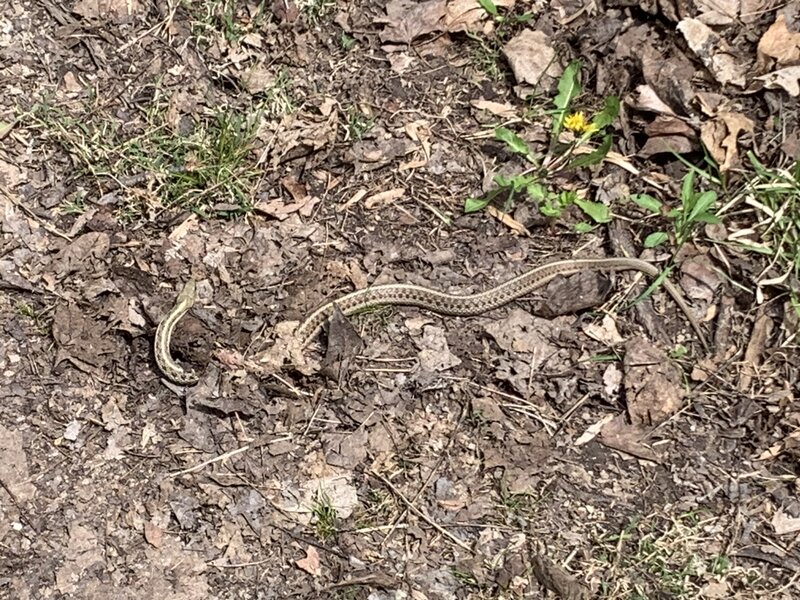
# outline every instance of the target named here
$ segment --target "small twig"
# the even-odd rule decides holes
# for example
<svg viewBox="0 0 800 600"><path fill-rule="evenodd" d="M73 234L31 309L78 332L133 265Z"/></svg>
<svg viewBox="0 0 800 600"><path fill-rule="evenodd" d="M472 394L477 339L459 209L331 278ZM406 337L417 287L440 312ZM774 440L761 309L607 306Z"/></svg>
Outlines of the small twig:
<svg viewBox="0 0 800 600"><path fill-rule="evenodd" d="M433 476L438 470L446 455L446 452L452 444L459 429L466 415L467 408L463 406L459 419L450 435L447 443L442 450L439 458L430 471L424 482L418 489L411 501L412 504L415 503L421 494L428 486ZM399 527L400 523L406 516L409 508L405 508L394 520L389 531L384 538L381 544L383 547L393 534L395 529Z"/></svg>
<svg viewBox="0 0 800 600"><path fill-rule="evenodd" d="M395 486L382 476L373 470L369 474L383 483L392 493L406 504L408 508L432 527L442 535L461 548L473 554L474 550L467 544L455 536L451 534L439 525L420 509L413 505Z"/></svg>
<svg viewBox="0 0 800 600"><path fill-rule="evenodd" d="M236 449L235 449L213 458L187 469L169 474L167 476L172 478L198 471L213 463L226 460L249 449L250 445L249 444Z"/></svg>

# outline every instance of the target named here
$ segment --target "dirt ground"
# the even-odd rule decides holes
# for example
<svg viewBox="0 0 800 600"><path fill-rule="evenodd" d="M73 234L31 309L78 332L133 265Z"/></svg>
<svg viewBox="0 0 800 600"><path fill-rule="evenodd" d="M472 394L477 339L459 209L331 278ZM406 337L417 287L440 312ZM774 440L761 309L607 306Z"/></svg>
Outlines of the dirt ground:
<svg viewBox="0 0 800 600"><path fill-rule="evenodd" d="M797 277L778 278L776 255L737 246L743 236L767 246L776 224L760 218L761 196L737 192L754 175L747 151L769 169L787 168L798 155L798 106L792 76L800 61L800 7L776 2L573 2L372 1L78 0L67 2L3 0L0 24L0 597L13 599L194 598L476 599L491 598L800 598L800 535L797 311L789 297ZM480 316L457 318L406 307L372 310L331 324L296 365L276 351L301 319L323 302L375 283L413 283L457 294L485 290L552 259L628 255L666 266L712 344L707 352L664 287L634 304L650 282L636 273L584 273L555 281L526 298ZM497 188L496 174L513 177L532 167L494 132L503 126L540 157L558 151L550 128L564 70L579 59L581 91L571 106L595 115L613 94L621 103L611 125L612 150L600 164L551 172L542 184L571 200L555 217L522 198L466 213L464 203ZM198 282L198 300L173 337L173 355L202 374L198 386L178 387L160 376L153 358L153 333L190 277ZM704 169L715 162L718 176L695 184L716 192L715 214L682 239L674 216L689 164ZM610 207L610 218L587 222L580 198ZM787 227L781 243L798 238L799 191ZM638 193L664 204L654 215L628 199ZM666 243L644 250L646 238L662 229Z"/></svg>

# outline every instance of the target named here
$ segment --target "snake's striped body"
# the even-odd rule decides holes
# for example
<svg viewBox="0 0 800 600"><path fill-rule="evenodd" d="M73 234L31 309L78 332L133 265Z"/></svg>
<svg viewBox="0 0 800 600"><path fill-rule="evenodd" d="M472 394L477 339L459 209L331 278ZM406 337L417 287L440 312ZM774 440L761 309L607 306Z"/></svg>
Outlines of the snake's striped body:
<svg viewBox="0 0 800 600"><path fill-rule="evenodd" d="M445 315L456 316L472 316L479 315L509 303L545 285L556 277L569 275L584 271L612 271L631 270L641 272L651 277L657 277L660 273L659 269L651 263L636 258L602 258L598 259L571 259L552 262L532 269L523 274L486 291L468 295L454 295L415 285L405 284L391 284L374 286L353 292L320 307L310 314L299 326L295 335L303 347L307 346L320 332L336 306L347 316L372 307L390 305L415 306ZM167 378L179 384L190 385L197 382L197 376L192 372L186 371L172 359L168 348L175 325L192 306L195 292L194 282L190 281L179 295L174 308L160 324L156 332L155 353L157 364ZM702 330L679 290L668 281L664 279L663 286L687 317L704 347L707 347Z"/></svg>

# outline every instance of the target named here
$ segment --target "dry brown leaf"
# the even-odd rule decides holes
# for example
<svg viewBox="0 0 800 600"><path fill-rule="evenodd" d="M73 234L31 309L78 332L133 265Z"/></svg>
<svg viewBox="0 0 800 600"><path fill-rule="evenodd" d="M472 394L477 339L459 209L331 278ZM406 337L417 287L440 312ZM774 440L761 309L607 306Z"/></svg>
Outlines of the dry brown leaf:
<svg viewBox="0 0 800 600"><path fill-rule="evenodd" d="M775 21L764 34L759 42L757 50L760 61L765 64L769 62L769 58L777 60L778 65L788 65L800 61L800 31L795 32L789 31L784 14L779 14Z"/></svg>
<svg viewBox="0 0 800 600"><path fill-rule="evenodd" d="M574 442L574 446L581 446L586 444L596 438L607 424L615 418L615 414L607 414L598 421L589 426Z"/></svg>
<svg viewBox="0 0 800 600"><path fill-rule="evenodd" d="M6 188L11 189L17 186L23 179L21 170L15 165L0 159L0 185L4 185Z"/></svg>
<svg viewBox="0 0 800 600"><path fill-rule="evenodd" d="M263 63L259 62L250 67L241 75L240 80L242 84L249 93L254 94L266 91L274 86L276 81L276 77L272 70L265 66Z"/></svg>
<svg viewBox="0 0 800 600"><path fill-rule="evenodd" d="M13 501L24 505L36 495L36 488L30 480L27 455L25 451L26 445L22 432L15 429L7 429L0 424L0 478L6 491L11 494ZM4 516L15 514L12 505L4 506ZM0 491L0 498L4 497Z"/></svg>
<svg viewBox="0 0 800 600"><path fill-rule="evenodd" d="M272 6L273 15L281 22L290 23L294 23L299 18L300 12L295 1L293 0L274 0Z"/></svg>
<svg viewBox="0 0 800 600"><path fill-rule="evenodd" d="M309 216L313 212L313 208L321 199L315 196L307 196L298 202L286 203L283 199L279 198L267 201L260 201L254 206L254 210L274 217L279 220L287 219L290 215L296 212L304 216Z"/></svg>
<svg viewBox="0 0 800 600"><path fill-rule="evenodd" d="M740 13L741 7L741 0L696 0L695 3L698 13L697 19L708 25L728 25L735 22Z"/></svg>
<svg viewBox="0 0 800 600"><path fill-rule="evenodd" d="M765 87L772 89L781 88L785 90L790 96L795 97L800 96L800 65L780 69L756 78L764 82Z"/></svg>
<svg viewBox="0 0 800 600"><path fill-rule="evenodd" d="M740 132L746 132L753 133L754 127L754 122L739 112L720 112L714 119L703 123L701 130L701 140L716 162L720 165L720 169L723 173L738 165L739 157L737 139Z"/></svg>
<svg viewBox="0 0 800 600"><path fill-rule="evenodd" d="M461 364L461 360L451 352L446 338L444 329L433 325L428 325L423 328L423 336L419 339L415 340L416 345L420 350L418 354L418 358L421 369L428 372L439 372L447 370Z"/></svg>
<svg viewBox="0 0 800 600"><path fill-rule="evenodd" d="M702 588L700 595L702 598L713 599L729 598L732 596L730 588L725 581L711 581Z"/></svg>
<svg viewBox="0 0 800 600"><path fill-rule="evenodd" d="M681 370L665 356L664 352L642 337L634 337L626 345L626 352L624 360L624 385L627 407L632 424L638 426L651 427L662 423L679 410L683 403L684 393Z"/></svg>
<svg viewBox="0 0 800 600"><path fill-rule="evenodd" d="M543 89L550 89L562 72L555 58L555 51L552 46L550 39L544 32L525 29L503 46L503 52L511 67L517 82L541 87Z"/></svg>
<svg viewBox="0 0 800 600"><path fill-rule="evenodd" d="M405 190L402 187L384 191L368 197L364 200L364 207L367 209L372 209L380 205L387 205L400 198L405 194Z"/></svg>
<svg viewBox="0 0 800 600"><path fill-rule="evenodd" d="M624 338L620 334L617 328L615 320L609 314L605 314L600 323L595 323L591 322L584 325L582 329L589 337L598 341L610 347L618 345L624 342Z"/></svg>
<svg viewBox="0 0 800 600"><path fill-rule="evenodd" d="M800 518L789 515L783 509L779 509L774 515L771 521L771 523L776 534L783 535L796 533L800 531Z"/></svg>
<svg viewBox="0 0 800 600"><path fill-rule="evenodd" d="M647 125L645 132L649 137L655 137L667 135L679 135L688 138L694 137L694 131L686 122L679 118L665 115L658 115L654 121Z"/></svg>
<svg viewBox="0 0 800 600"><path fill-rule="evenodd" d="M514 118L517 114L517 109L509 103L502 103L480 99L481 100L472 100L471 105L479 110L483 110L505 119Z"/></svg>
<svg viewBox="0 0 800 600"><path fill-rule="evenodd" d="M523 224L516 220L507 213L500 210L493 206L490 205L486 207L487 213L507 226L513 231L519 235L530 236L530 232Z"/></svg>
<svg viewBox="0 0 800 600"><path fill-rule="evenodd" d="M720 83L744 87L749 66L736 56L735 52L724 39L702 22L696 19L684 19L678 23L677 28L683 35L691 49Z"/></svg>
<svg viewBox="0 0 800 600"><path fill-rule="evenodd" d="M139 0L78 0L72 7L71 11L85 18L92 20L110 16L123 17L136 14L142 9Z"/></svg>
<svg viewBox="0 0 800 600"><path fill-rule="evenodd" d="M759 315L755 322L745 351L743 363L743 371L740 377L738 388L740 391L745 392L749 390L752 380L758 373L762 361L762 357L766 348L774 327L773 319L763 312Z"/></svg>
<svg viewBox="0 0 800 600"><path fill-rule="evenodd" d="M663 101L652 87L648 85L641 85L636 88L637 95L634 101L634 106L637 110L653 112L658 114L671 115L675 114L672 108Z"/></svg>
<svg viewBox="0 0 800 600"><path fill-rule="evenodd" d="M657 154L661 154L665 153L670 154L674 153L681 154L692 152L698 148L698 143L694 140L683 136L673 135L661 136L649 138L646 142L644 146L637 154L641 157L647 158Z"/></svg>
<svg viewBox="0 0 800 600"><path fill-rule="evenodd" d="M154 547L158 548L162 545L164 530L149 520L144 523L144 536L146 541Z"/></svg>
<svg viewBox="0 0 800 600"><path fill-rule="evenodd" d="M469 31L473 32L481 30L478 24L488 19L489 15L483 7L475 0L451 0L447 6L447 12L444 24L444 30L452 32L463 31ZM494 0L495 6L508 9L514 6L516 0Z"/></svg>
<svg viewBox="0 0 800 600"><path fill-rule="evenodd" d="M657 462L658 456L645 442L648 436L648 431L639 426L627 423L623 415L616 415L604 425L598 439L605 446L645 460Z"/></svg>
<svg viewBox="0 0 800 600"><path fill-rule="evenodd" d="M386 6L386 17L375 20L386 24L386 28L378 35L383 43L394 42L409 44L418 37L434 32L443 30L444 24L444 19L447 13L446 0L430 0L420 3L409 0L391 0Z"/></svg>

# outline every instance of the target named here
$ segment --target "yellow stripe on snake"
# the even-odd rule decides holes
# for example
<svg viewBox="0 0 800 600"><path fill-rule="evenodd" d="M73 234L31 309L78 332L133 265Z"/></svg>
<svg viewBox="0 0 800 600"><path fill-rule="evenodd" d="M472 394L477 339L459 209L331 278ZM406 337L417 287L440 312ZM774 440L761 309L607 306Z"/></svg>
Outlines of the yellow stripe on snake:
<svg viewBox="0 0 800 600"><path fill-rule="evenodd" d="M651 277L657 277L661 271L651 263L636 258L602 258L598 259L571 259L552 262L540 266L486 291L467 295L454 295L416 285L404 284L377 285L353 292L323 305L310 314L299 326L294 335L305 348L320 332L336 306L347 316L372 307L391 305L413 306L450 316L476 316L505 305L545 285L556 277L569 275L584 271L612 271L631 270L641 272ZM182 385L192 385L198 382L197 374L182 368L171 356L170 341L176 324L191 308L195 300L196 289L195 282L190 280L179 294L173 308L159 324L155 335L154 352L158 367L169 380ZM664 280L663 286L687 317L704 348L708 348L702 329L690 310L680 291L670 281Z"/></svg>

